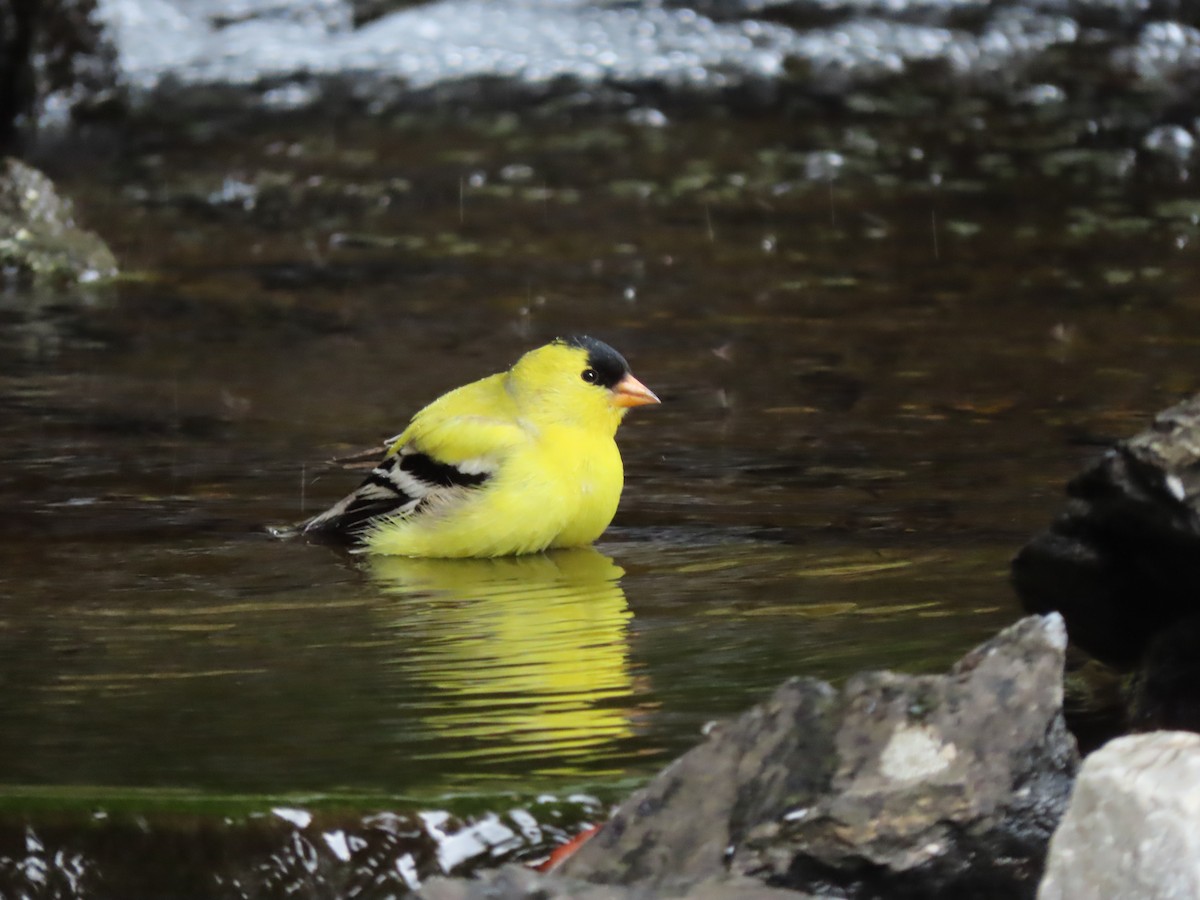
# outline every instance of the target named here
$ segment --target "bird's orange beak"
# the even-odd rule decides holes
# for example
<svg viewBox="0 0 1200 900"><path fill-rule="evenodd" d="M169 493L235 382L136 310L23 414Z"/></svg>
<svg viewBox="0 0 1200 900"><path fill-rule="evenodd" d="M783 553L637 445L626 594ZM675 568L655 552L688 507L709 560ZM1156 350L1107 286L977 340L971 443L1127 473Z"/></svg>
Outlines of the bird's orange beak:
<svg viewBox="0 0 1200 900"><path fill-rule="evenodd" d="M657 404L661 402L657 396L631 374L627 374L612 388L613 394L610 401L616 407L628 408L645 405Z"/></svg>

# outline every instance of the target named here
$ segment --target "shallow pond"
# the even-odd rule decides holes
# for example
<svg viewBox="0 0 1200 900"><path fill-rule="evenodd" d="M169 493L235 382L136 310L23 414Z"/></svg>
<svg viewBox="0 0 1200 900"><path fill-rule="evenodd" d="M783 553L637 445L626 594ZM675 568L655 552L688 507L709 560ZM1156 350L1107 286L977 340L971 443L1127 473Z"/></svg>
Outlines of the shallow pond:
<svg viewBox="0 0 1200 900"><path fill-rule="evenodd" d="M837 680L862 667L936 671L1020 613L1006 580L1008 558L1059 506L1063 482L1105 441L1135 431L1150 413L1196 387L1197 204L1187 180L1136 167L1121 147L1077 150L1078 131L1035 110L993 123L985 108L920 116L680 116L662 128L658 117L561 116L282 124L137 143L96 169L47 166L124 263L120 284L52 294L10 289L0 299L0 774L12 796L185 789L203 794L401 797L419 807L453 795L620 790L695 742L705 721L739 711L792 674ZM358 481L327 461L399 432L408 415L449 387L500 369L548 337L589 332L618 347L664 404L632 413L621 430L627 484L617 521L594 550L495 562L368 560L266 532L330 504Z"/></svg>

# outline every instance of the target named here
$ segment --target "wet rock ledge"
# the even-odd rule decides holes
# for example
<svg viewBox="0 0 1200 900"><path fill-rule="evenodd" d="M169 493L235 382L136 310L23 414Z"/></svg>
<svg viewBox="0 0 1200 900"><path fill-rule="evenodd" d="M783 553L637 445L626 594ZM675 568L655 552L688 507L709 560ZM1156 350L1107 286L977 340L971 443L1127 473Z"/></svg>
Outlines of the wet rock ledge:
<svg viewBox="0 0 1200 900"><path fill-rule="evenodd" d="M647 786L629 797L600 831L548 879L509 867L471 881L433 880L419 892L427 900L510 897L682 897L695 898L816 896L849 898L902 897L1034 897L1049 840L1065 810L1078 763L1076 745L1062 717L1062 675L1066 636L1060 616L1026 618L965 656L944 676L915 676L875 671L855 676L840 690L812 679L788 680L771 698L734 721L714 728L706 741L673 763Z"/></svg>

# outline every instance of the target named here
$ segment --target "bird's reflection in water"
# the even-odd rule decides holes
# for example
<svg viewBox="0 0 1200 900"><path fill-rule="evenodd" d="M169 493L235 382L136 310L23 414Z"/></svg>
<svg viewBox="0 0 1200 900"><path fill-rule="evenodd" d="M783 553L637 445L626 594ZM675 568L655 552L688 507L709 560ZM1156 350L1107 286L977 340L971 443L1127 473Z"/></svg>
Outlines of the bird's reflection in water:
<svg viewBox="0 0 1200 900"><path fill-rule="evenodd" d="M403 654L396 662L412 677L431 688L419 717L438 740L434 754L444 759L523 760L535 771L598 772L603 769L604 748L630 735L633 685L628 656L627 625L631 617L619 580L625 572L609 558L591 548L486 560L438 560L375 556L367 561L371 575L385 592L403 599L392 626L403 635Z"/></svg>

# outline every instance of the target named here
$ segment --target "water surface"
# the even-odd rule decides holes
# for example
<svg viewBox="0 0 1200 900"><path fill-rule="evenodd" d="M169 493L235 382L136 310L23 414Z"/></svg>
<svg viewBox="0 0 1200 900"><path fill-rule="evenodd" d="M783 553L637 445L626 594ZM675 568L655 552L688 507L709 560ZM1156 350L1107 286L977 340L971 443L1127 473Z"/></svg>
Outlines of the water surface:
<svg viewBox="0 0 1200 900"><path fill-rule="evenodd" d="M453 793L560 792L633 783L696 741L705 721L741 710L791 674L837 680L862 667L936 671L1019 614L1005 579L1008 557L1054 513L1063 483L1104 440L1135 431L1150 413L1195 387L1197 205L1180 173L1119 166L1125 148L1079 149L1076 123L1029 119L1045 112L992 113L963 115L678 117L663 128L613 115L305 123L137 143L99 169L55 173L123 261L127 277L114 287L35 294L13 287L0 300L0 782L14 790L186 789L203 793L402 796L423 804ZM593 551L461 564L368 559L266 533L335 501L358 480L326 461L399 432L408 415L446 389L505 367L532 345L581 331L616 345L664 404L631 414L621 432L628 484L615 524Z"/></svg>

